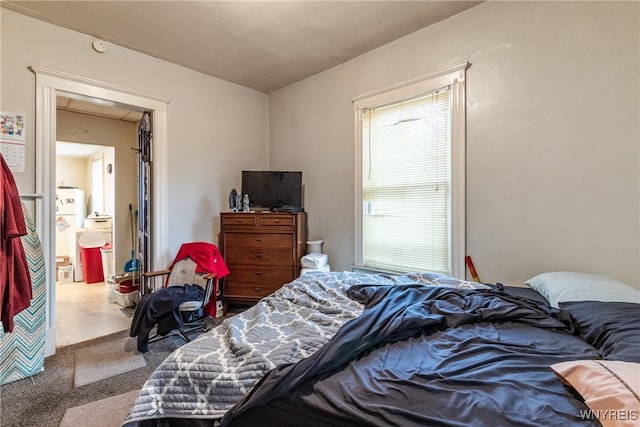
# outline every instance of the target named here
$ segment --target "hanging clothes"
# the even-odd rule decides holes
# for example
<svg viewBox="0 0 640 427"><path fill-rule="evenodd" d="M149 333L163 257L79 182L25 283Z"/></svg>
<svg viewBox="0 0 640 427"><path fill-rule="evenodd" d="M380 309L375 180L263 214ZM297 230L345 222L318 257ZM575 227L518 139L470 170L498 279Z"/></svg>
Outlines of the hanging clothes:
<svg viewBox="0 0 640 427"><path fill-rule="evenodd" d="M5 332L11 332L13 328L13 317L30 306L32 295L32 289L30 273L22 242L20 237L28 234L18 190L12 173L3 157L0 153L0 318Z"/></svg>

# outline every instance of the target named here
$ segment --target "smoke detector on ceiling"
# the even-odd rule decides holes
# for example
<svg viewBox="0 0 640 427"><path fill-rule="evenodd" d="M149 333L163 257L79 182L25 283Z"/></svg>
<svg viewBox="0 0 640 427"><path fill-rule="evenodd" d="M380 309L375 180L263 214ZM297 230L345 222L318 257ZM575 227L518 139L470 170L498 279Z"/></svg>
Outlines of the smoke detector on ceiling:
<svg viewBox="0 0 640 427"><path fill-rule="evenodd" d="M107 47L106 42L97 39L93 41L92 46L95 51L100 53L104 53L107 49Z"/></svg>

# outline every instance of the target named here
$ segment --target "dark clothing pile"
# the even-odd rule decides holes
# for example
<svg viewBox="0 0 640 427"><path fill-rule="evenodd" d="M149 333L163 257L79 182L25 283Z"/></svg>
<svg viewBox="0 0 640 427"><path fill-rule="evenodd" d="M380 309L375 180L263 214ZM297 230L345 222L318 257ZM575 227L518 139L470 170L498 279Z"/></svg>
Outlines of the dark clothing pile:
<svg viewBox="0 0 640 427"><path fill-rule="evenodd" d="M155 325L158 324L157 333L160 335L166 335L170 332L183 326L183 322L179 309L180 304L189 301L201 301L204 297L204 291L200 286L186 284L183 286L170 286L162 289L142 297L136 307L130 330L130 336L133 337L137 336L137 347L138 351L143 353L148 351L149 334Z"/></svg>

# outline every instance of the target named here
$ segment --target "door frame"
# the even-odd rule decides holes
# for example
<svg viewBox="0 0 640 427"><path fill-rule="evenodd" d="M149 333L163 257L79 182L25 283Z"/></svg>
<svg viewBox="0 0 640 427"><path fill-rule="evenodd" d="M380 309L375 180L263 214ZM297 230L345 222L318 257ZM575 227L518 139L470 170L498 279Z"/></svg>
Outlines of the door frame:
<svg viewBox="0 0 640 427"><path fill-rule="evenodd" d="M151 253L150 268L167 265L168 256L166 252L167 242L167 111L168 101L153 95L132 89L84 77L32 65L28 68L35 73L36 79L35 138L36 142L35 180L36 194L41 194L42 198L36 198L34 213L37 233L41 236L47 276L45 357L55 354L55 319L56 315L55 260L55 226L54 221L55 205L55 153L56 131L56 97L58 91L66 92L126 105L135 110L151 112L153 143L152 218L153 222L152 237L153 245Z"/></svg>

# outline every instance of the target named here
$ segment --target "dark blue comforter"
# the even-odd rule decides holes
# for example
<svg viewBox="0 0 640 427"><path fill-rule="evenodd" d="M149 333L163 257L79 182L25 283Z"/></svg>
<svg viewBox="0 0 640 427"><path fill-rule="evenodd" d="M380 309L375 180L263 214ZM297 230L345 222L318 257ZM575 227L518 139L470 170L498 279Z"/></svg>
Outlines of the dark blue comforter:
<svg viewBox="0 0 640 427"><path fill-rule="evenodd" d="M364 313L341 328L333 339L312 356L295 364L281 365L265 376L246 398L225 415L220 425L337 426L362 425L389 426L511 426L600 425L597 421L581 419L581 413L588 409L554 374L549 367L553 363L570 360L599 358L598 351L575 335L575 324L568 314L535 301L508 295L499 291L465 290L417 285L396 286L358 285L349 290L352 297L367 305Z"/></svg>

